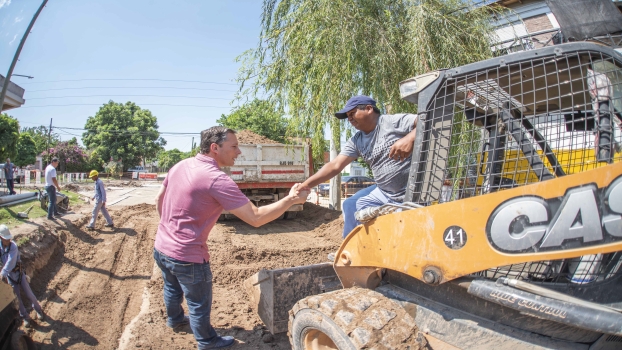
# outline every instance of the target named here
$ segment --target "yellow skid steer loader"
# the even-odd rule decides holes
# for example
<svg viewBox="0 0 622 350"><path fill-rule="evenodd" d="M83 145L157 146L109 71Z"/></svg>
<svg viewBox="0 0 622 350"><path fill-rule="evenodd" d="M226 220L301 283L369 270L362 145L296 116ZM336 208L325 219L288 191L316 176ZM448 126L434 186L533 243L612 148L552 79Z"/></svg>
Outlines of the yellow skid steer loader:
<svg viewBox="0 0 622 350"><path fill-rule="evenodd" d="M622 161L620 128L622 117L622 55L610 47L586 42L576 42L516 53L452 69L436 71L403 81L400 85L401 98L418 105L418 126L405 203L366 209L355 214L361 223L348 235L337 252L334 263L259 272L244 283L261 318L273 333L288 331L293 349L428 348L437 349L622 349Z"/></svg>

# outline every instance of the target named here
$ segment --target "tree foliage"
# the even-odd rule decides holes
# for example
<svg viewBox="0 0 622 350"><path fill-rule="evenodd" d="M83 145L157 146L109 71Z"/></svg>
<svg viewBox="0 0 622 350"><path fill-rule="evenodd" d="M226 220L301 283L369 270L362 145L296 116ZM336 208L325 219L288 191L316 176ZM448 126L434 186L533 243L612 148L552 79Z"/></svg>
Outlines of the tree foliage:
<svg viewBox="0 0 622 350"><path fill-rule="evenodd" d="M247 129L252 131L257 134L264 136L272 140L284 143L288 123L287 118L283 117L283 111L276 108L274 103L266 100L255 99L235 109L228 115L222 115L217 121L218 124L235 130L242 130Z"/></svg>
<svg viewBox="0 0 622 350"><path fill-rule="evenodd" d="M36 160L36 156L39 154L36 149L36 145L31 135L27 133L21 133L19 136L16 156L14 158L14 163L18 166L24 166L34 164Z"/></svg>
<svg viewBox="0 0 622 350"><path fill-rule="evenodd" d="M416 112L416 107L400 99L398 83L404 79L433 70L457 66L492 57L489 40L493 31L490 22L490 8L467 9L463 0L264 0L260 40L257 48L248 51L239 58L243 63L239 77L241 83L240 96L248 94L266 94L277 108L283 108L291 116L288 133L298 135L309 133L313 136L313 150L320 151L326 124L330 119L333 137L339 150L339 137L346 123L334 120L333 114L342 107L351 96L362 93L374 97L382 106L391 105L394 112ZM321 158L317 152L313 158Z"/></svg>
<svg viewBox="0 0 622 350"><path fill-rule="evenodd" d="M85 149L76 144L72 144L68 141L60 141L54 148L50 148L49 154L50 158L57 157L59 161L58 170L61 172L75 172L86 171L87 167L88 154ZM42 154L46 159L48 156L48 152L44 151Z"/></svg>
<svg viewBox="0 0 622 350"><path fill-rule="evenodd" d="M111 101L103 105L95 115L88 118L85 127L88 131L83 134L83 142L88 149L97 151L101 159L120 158L124 160L124 171L128 167L136 165L148 158L154 158L166 143L158 131L157 119L148 109L142 109L133 102L119 103Z"/></svg>
<svg viewBox="0 0 622 350"><path fill-rule="evenodd" d="M180 161L189 157L190 157L192 152L182 152L176 148L174 149L160 152L158 155L158 167L162 170L168 170Z"/></svg>
<svg viewBox="0 0 622 350"><path fill-rule="evenodd" d="M49 147L54 147L60 140L60 136L56 133L53 132L48 136L49 130L46 126L39 126L37 127L25 127L21 129L21 133L25 133L30 135L35 143L35 147L37 155L39 155L48 149L48 138L50 142Z"/></svg>
<svg viewBox="0 0 622 350"><path fill-rule="evenodd" d="M7 157L15 158L17 151L19 136L19 124L17 120L10 116L6 114L0 114L0 158L3 162Z"/></svg>

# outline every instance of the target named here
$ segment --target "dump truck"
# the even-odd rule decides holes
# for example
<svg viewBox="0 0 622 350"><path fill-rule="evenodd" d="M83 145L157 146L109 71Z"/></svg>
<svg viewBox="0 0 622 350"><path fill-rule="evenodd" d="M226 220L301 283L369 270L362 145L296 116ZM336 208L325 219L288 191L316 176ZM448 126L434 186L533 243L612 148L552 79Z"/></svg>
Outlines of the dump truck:
<svg viewBox="0 0 622 350"><path fill-rule="evenodd" d="M243 283L253 305L271 333L288 332L293 349L492 349L621 349L622 345L622 158L619 129L622 118L622 55L613 48L590 42L573 42L507 55L455 68L431 72L405 80L399 86L402 99L418 105L418 121L405 202L361 210L355 215L362 224L353 229L341 244L333 262L258 272Z"/></svg>
<svg viewBox="0 0 622 350"><path fill-rule="evenodd" d="M303 183L313 172L313 166L310 146L306 144L290 144L267 143L263 144L239 144L240 154L236 160L234 165L230 167L224 167L223 171L233 179L244 194L258 207L273 203L285 197L296 183ZM297 213L303 209L303 204L297 204L290 207L283 216L284 220L296 217ZM228 211L223 211L220 220L233 217Z"/></svg>

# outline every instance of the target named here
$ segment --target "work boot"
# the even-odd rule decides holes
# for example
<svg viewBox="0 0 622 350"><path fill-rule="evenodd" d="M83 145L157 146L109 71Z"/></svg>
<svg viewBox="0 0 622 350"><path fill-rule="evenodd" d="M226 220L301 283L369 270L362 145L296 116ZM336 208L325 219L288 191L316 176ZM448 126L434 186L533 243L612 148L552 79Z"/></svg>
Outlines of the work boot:
<svg viewBox="0 0 622 350"><path fill-rule="evenodd" d="M56 217L60 217L64 214L58 213L54 213L54 216Z"/></svg>
<svg viewBox="0 0 622 350"><path fill-rule="evenodd" d="M23 322L23 326L26 328L32 328L33 326L32 322L33 323L31 319L24 319Z"/></svg>
<svg viewBox="0 0 622 350"><path fill-rule="evenodd" d="M112 223L108 224L103 225L106 227L113 228L114 228L114 224Z"/></svg>
<svg viewBox="0 0 622 350"><path fill-rule="evenodd" d="M233 337L229 336L215 336L209 345L199 345L199 349L203 350L212 349L218 349L225 348L231 346L235 343L235 339Z"/></svg>
<svg viewBox="0 0 622 350"><path fill-rule="evenodd" d="M90 230L94 230L96 228L92 226L87 226L89 225L85 226L86 229L90 231Z"/></svg>

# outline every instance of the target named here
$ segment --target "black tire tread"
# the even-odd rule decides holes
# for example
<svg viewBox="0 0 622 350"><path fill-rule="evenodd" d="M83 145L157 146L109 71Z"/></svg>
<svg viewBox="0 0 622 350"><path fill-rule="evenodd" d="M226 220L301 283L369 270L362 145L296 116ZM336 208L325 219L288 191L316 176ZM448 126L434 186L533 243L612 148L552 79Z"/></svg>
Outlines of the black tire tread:
<svg viewBox="0 0 622 350"><path fill-rule="evenodd" d="M288 333L293 350L300 349L294 342L291 332L293 323L298 312L304 309L312 309L320 312L337 324L348 337L355 348L360 349L366 348L381 349L425 349L427 343L424 336L419 332L414 320L401 305L394 300L390 299L375 291L361 288L348 288L305 298L297 302L289 313L289 329Z"/></svg>

